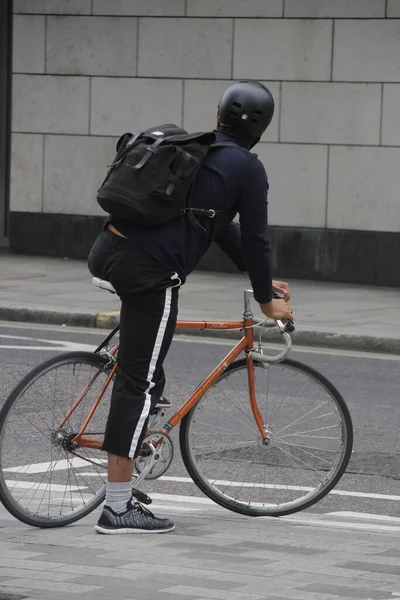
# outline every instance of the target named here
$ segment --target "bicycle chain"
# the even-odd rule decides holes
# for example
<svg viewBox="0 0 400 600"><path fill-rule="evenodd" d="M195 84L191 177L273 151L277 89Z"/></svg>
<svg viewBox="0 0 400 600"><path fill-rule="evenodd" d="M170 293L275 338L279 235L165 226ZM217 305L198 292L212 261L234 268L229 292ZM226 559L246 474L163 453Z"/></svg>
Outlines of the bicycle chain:
<svg viewBox="0 0 400 600"><path fill-rule="evenodd" d="M73 450L69 450L70 453L75 456L82 459L91 464L96 465L98 466L98 462L93 459L93 460L81 455L82 454L77 454L77 452ZM90 436L99 435L103 435L104 431L100 432L85 432L85 434ZM149 431L147 437L155 433L160 433L162 432L157 432L156 430L154 431Z"/></svg>

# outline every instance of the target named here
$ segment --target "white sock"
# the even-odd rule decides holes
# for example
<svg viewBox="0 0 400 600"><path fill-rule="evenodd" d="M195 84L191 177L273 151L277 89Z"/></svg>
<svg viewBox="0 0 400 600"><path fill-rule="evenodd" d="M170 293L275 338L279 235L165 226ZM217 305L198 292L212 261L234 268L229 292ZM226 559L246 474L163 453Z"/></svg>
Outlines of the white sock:
<svg viewBox="0 0 400 600"><path fill-rule="evenodd" d="M118 513L122 513L126 510L128 501L132 499L131 484L131 480L127 482L107 482L106 489L105 505L111 508L114 512Z"/></svg>

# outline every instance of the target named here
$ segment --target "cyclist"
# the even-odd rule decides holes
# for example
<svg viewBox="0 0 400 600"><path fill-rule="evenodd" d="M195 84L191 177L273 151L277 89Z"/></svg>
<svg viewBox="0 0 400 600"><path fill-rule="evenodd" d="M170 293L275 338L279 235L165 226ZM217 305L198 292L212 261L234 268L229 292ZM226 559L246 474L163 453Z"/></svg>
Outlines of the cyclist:
<svg viewBox="0 0 400 600"><path fill-rule="evenodd" d="M255 154L250 152L270 123L274 112L274 100L268 89L258 81L238 81L229 85L219 100L216 135L217 141L230 141L236 144L213 149L198 173L189 193L188 206L218 210L217 215L204 224L205 233L195 228L186 216L174 220L160 228L144 228L109 216L89 255L89 269L93 275L111 282L121 300L120 331L120 346L118 356L118 368L113 388L103 447L108 453L108 477L104 509L94 529L104 534L171 531L175 526L171 520L158 518L136 501L130 492L134 462L143 440L149 415L152 409L161 400L165 381L163 366L176 326L179 288L215 239L241 271L248 271L256 300L265 316L276 319L294 319L289 305L290 293L287 283L272 281L269 238L267 224L267 201L268 181L264 167ZM273 299L273 290L281 293L284 299ZM238 213L240 226L236 226L232 221Z"/></svg>

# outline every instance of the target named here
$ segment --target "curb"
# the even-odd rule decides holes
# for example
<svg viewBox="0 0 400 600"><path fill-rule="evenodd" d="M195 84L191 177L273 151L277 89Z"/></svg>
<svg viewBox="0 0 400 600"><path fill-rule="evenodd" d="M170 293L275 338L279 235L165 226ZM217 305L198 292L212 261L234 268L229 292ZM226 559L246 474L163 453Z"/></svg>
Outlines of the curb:
<svg viewBox="0 0 400 600"><path fill-rule="evenodd" d="M378 352L394 354L400 354L400 339L369 336L342 334L327 332L303 331L295 331L292 335L294 346L329 347L335 349L344 349L371 352ZM194 330L177 330L175 335L186 335L206 337L234 339L240 339L241 333L237 331ZM96 326L110 329L118 323L119 315L119 311L98 313L96 317ZM280 333L275 329L268 332L268 338L271 343L280 341Z"/></svg>
<svg viewBox="0 0 400 600"><path fill-rule="evenodd" d="M96 321L97 315L91 313L87 313L54 311L39 309L22 308L14 307L0 307L0 320L26 322L43 324L64 325L83 327L96 327Z"/></svg>
<svg viewBox="0 0 400 600"><path fill-rule="evenodd" d="M26 322L41 324L63 325L104 329L111 329L118 323L119 311L92 313L67 312L13 307L0 307L0 320ZM306 331L298 330L291 335L295 346L328 347L334 349L340 349L369 352L376 352L392 354L400 354L400 339L326 332ZM232 339L239 339L241 335L240 331L206 330L188 330L177 331L175 335L179 335ZM275 330L270 330L268 334L268 341L272 343L280 341L280 334Z"/></svg>
<svg viewBox="0 0 400 600"><path fill-rule="evenodd" d="M329 332L301 331L297 331L291 334L294 348L301 346L312 347L322 347L326 348L367 352L371 353L400 354L400 339L369 336L363 336L340 334ZM176 331L175 335L186 335L213 338L240 339L241 335L237 331L193 330L182 331ZM263 339L263 343L280 343L280 333L275 329L268 332L268 339Z"/></svg>
<svg viewBox="0 0 400 600"><path fill-rule="evenodd" d="M111 311L109 312L104 312L98 313L95 317L95 328L111 329L117 325L119 321L120 313L119 311Z"/></svg>

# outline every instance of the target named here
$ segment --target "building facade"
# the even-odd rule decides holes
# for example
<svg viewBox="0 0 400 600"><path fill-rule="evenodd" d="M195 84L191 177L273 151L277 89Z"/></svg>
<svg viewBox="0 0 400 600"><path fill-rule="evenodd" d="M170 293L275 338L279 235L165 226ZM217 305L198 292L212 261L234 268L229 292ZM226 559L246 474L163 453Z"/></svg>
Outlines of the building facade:
<svg viewBox="0 0 400 600"><path fill-rule="evenodd" d="M266 167L270 183L269 209L275 273L282 277L301 277L400 286L400 70L400 0L13 0L11 163L8 240L11 251L84 258L99 229L103 214L94 197L113 155L116 138L126 131L134 131L164 122L173 122L191 131L214 128L218 97L232 79L258 78L270 88L277 102L274 120L255 150ZM205 268L229 268L224 258L214 247L202 264Z"/></svg>

